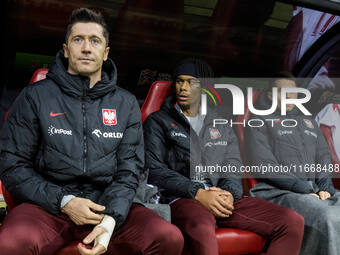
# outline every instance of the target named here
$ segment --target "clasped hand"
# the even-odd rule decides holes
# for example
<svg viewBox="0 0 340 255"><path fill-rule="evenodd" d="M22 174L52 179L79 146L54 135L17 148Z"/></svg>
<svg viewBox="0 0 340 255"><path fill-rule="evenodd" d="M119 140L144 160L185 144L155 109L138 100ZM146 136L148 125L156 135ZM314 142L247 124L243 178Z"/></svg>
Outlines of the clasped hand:
<svg viewBox="0 0 340 255"><path fill-rule="evenodd" d="M232 213L234 209L233 205L234 201L233 195L229 192L225 190L223 190L217 187L210 187L209 190L199 189L197 192L195 199L197 200L212 213L213 213L215 217L219 218L223 218L228 217L233 214Z"/></svg>

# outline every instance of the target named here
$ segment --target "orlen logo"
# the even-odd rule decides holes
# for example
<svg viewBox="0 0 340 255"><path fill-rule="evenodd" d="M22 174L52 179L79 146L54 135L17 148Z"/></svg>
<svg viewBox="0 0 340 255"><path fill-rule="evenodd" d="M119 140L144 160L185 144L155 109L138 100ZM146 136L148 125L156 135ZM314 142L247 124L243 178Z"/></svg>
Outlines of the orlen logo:
<svg viewBox="0 0 340 255"><path fill-rule="evenodd" d="M72 130L69 130L59 129L51 125L48 129L48 132L50 136L54 135L55 134L68 135L72 135Z"/></svg>
<svg viewBox="0 0 340 255"><path fill-rule="evenodd" d="M123 133L121 132L102 132L98 129L96 129L91 133L97 136L98 138L102 137L107 138L114 138L119 139L123 137Z"/></svg>
<svg viewBox="0 0 340 255"><path fill-rule="evenodd" d="M309 90L304 88L298 88L281 88L281 115L286 115L286 108L287 104L293 104L302 111L303 115L313 115L302 105L311 99L311 94ZM218 89L227 89L231 92L233 99L233 115L243 115L245 112L244 108L245 104L244 96L242 90L236 86L231 84L215 84L214 87ZM265 110L261 110L255 109L252 98L253 98L253 88L249 87L247 88L248 100L247 102L250 112L256 115L269 115L275 112L278 106L278 88L274 87L272 89L272 105L270 109ZM207 95L202 93L201 98L201 114L206 116L207 112ZM301 93L305 95L305 98L289 99L286 98L287 93ZM215 90L216 94L214 95L218 96L217 92ZM215 103L216 106L216 101L217 100L213 99ZM211 93L207 93L212 97Z"/></svg>
<svg viewBox="0 0 340 255"><path fill-rule="evenodd" d="M91 133L94 134L98 137L100 137L102 134L102 132L98 129L95 130Z"/></svg>

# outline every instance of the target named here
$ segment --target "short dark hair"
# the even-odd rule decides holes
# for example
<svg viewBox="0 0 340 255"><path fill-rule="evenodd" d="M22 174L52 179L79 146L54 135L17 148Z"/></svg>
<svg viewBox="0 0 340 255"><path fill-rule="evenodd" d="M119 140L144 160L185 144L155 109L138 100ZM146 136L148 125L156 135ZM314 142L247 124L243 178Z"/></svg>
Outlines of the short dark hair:
<svg viewBox="0 0 340 255"><path fill-rule="evenodd" d="M65 42L67 44L68 39L71 33L72 28L75 23L83 22L84 23L96 23L102 26L103 30L103 35L105 38L106 42L106 46L108 46L109 40L109 34L108 30L107 25L102 14L98 11L86 8L79 8L74 10L73 10L71 15L66 29Z"/></svg>
<svg viewBox="0 0 340 255"><path fill-rule="evenodd" d="M295 76L291 73L287 71L283 71L275 73L274 74L271 79L269 85L268 89L273 89L271 88L275 87L275 82L279 80L285 79L287 80L291 80L295 82L296 82L296 80Z"/></svg>

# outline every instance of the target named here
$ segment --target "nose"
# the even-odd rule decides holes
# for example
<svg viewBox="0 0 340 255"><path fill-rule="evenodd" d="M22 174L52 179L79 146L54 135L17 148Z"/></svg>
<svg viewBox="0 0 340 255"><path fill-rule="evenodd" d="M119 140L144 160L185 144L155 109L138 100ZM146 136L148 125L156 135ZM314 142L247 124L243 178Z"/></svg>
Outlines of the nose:
<svg viewBox="0 0 340 255"><path fill-rule="evenodd" d="M83 42L82 47L82 52L85 53L89 53L91 52L91 48L90 41L87 39L86 38Z"/></svg>
<svg viewBox="0 0 340 255"><path fill-rule="evenodd" d="M180 88L183 92L183 90L188 91L190 87L190 85L188 81L189 80L184 80L183 84L182 84Z"/></svg>

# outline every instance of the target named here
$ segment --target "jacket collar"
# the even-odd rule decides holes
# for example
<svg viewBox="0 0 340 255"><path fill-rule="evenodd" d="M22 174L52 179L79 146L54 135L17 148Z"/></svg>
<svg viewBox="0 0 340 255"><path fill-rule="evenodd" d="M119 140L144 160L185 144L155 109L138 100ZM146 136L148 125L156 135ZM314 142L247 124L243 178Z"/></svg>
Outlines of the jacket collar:
<svg viewBox="0 0 340 255"><path fill-rule="evenodd" d="M115 64L110 58L103 62L101 80L96 83L92 88L89 87L90 81L89 77L78 75L74 75L67 72L68 60L64 56L64 52L65 51L61 50L57 53L56 58L49 71L47 77L55 81L61 89L67 94L77 97L82 97L87 96L94 99L95 98L101 97L110 92L116 90L117 74L117 70Z"/></svg>
<svg viewBox="0 0 340 255"><path fill-rule="evenodd" d="M173 94L164 101L161 107L161 110L166 112L170 115L177 121L183 125L186 128L190 129L190 124L188 120L184 115L184 114L179 111L176 107L180 107L176 104L176 98ZM211 122L214 118L218 118L218 112L214 109L210 107L208 107L208 113L205 118L203 126L204 126Z"/></svg>

